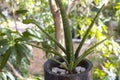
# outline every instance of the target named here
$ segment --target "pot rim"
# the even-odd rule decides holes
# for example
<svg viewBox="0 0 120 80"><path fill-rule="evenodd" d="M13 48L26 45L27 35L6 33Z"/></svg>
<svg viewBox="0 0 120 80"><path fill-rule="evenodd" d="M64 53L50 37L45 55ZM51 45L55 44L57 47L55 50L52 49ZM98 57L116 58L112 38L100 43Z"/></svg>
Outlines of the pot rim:
<svg viewBox="0 0 120 80"><path fill-rule="evenodd" d="M60 76L71 76L84 74L87 72L89 72L92 68L93 65L92 62L87 59L83 59L82 61L86 61L88 64L89 65L87 69L83 72L70 74L57 74L53 72L49 69L48 69L47 65L48 67L49 63L52 63L50 62L54 60L50 59L48 59L44 64L44 70L45 70L49 73L53 75Z"/></svg>

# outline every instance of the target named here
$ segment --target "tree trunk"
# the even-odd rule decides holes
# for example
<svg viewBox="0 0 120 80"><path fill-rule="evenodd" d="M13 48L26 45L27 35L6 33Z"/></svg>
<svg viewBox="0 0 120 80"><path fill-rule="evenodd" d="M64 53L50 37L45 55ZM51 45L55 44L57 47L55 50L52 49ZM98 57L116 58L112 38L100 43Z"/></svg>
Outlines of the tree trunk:
<svg viewBox="0 0 120 80"><path fill-rule="evenodd" d="M16 70L12 64L8 61L7 64L11 69L14 75L20 79L20 80L24 80L24 79Z"/></svg>
<svg viewBox="0 0 120 80"><path fill-rule="evenodd" d="M51 10L53 16L55 28L55 37L60 44L62 44L63 47L64 45L64 36L63 25L61 17L60 11L55 0L49 0L49 2ZM58 50L60 54L61 53L63 52L60 50L61 49L56 46L57 52Z"/></svg>

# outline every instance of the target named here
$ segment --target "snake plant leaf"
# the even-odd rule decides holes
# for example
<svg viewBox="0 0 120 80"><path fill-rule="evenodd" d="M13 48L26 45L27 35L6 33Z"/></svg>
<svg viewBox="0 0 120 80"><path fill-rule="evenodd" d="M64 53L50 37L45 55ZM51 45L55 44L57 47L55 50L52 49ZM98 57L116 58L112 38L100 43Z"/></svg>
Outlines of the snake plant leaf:
<svg viewBox="0 0 120 80"><path fill-rule="evenodd" d="M58 42L52 37L43 29L42 29L40 25L42 25L40 23L33 19L25 19L27 20L23 20L23 23L27 24L32 23L34 24L46 35L49 39L50 40L54 41L57 46L66 54L67 54L67 52L65 48Z"/></svg>
<svg viewBox="0 0 120 80"><path fill-rule="evenodd" d="M51 59L56 62L57 63L58 63L62 66L67 70L69 70L68 67L69 66L67 66L63 64L61 64L63 63L58 60L53 58Z"/></svg>
<svg viewBox="0 0 120 80"><path fill-rule="evenodd" d="M2 57L2 59L0 65L0 71L4 68L10 56L11 52L11 46Z"/></svg>
<svg viewBox="0 0 120 80"><path fill-rule="evenodd" d="M86 39L89 34L89 33L93 26L100 13L104 6L104 4L99 10L94 18L92 22L86 31L84 36L83 37L83 38L78 47L75 53L75 57L77 58L80 51L82 47L82 46L86 40Z"/></svg>
<svg viewBox="0 0 120 80"><path fill-rule="evenodd" d="M68 63L68 62L66 58L59 53L57 53L59 52L55 50L57 49L55 49L50 46L48 47L52 49L50 49L44 48L39 46L33 45L35 44L27 43L30 45L37 48L47 51L53 53L53 54L58 56L63 59L66 63L67 65Z"/></svg>
<svg viewBox="0 0 120 80"><path fill-rule="evenodd" d="M74 60L75 59L74 54L73 46L72 39L72 33L71 32L69 23L67 14L66 13L65 7L62 2L62 0L57 0L58 2L58 6L59 4L60 12L62 17L63 25L64 33L65 39L64 37L65 41L65 44L67 53L66 56L67 54L67 59L70 64L70 66L74 65L72 63Z"/></svg>
<svg viewBox="0 0 120 80"><path fill-rule="evenodd" d="M88 49L83 52L81 56L78 57L75 63L75 66L77 66L80 62L82 60L88 55L94 51L94 47L95 48L106 40L108 39L108 37L106 38L92 46Z"/></svg>

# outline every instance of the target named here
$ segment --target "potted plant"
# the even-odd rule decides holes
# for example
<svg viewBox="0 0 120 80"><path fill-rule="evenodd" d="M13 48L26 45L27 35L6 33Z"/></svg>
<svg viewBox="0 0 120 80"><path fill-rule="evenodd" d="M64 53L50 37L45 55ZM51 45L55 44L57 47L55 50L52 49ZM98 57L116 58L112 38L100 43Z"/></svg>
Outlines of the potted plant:
<svg viewBox="0 0 120 80"><path fill-rule="evenodd" d="M71 33L72 34L70 29L68 20L65 9L63 5L62 0L57 0L58 2L58 6L59 4L60 11L62 18L64 29L65 43L65 48L58 42L57 41L57 40L52 37L42 28L40 23L33 19L27 19L22 22L26 24L32 23L36 25L48 38L50 40L54 42L55 44L56 45L63 51L65 55L64 56L58 52L55 48L50 46L49 44L48 47L49 48L45 48L37 46L33 44L27 43L30 45L37 47L41 49L45 49L43 50L48 51L55 55L55 57L50 59L49 60L45 62L44 67L45 76L45 80L92 80L92 77L90 77L91 73L92 63L88 60L84 58L95 50L94 49L94 48L106 40L107 38L103 40L102 40L91 47L87 49L79 56L79 51L80 53L81 49L85 42L92 27L93 27L94 23L99 15L104 5L103 5L97 13L95 17L86 31L86 32L79 45L75 52L74 53L73 46L72 37ZM83 72L81 72L81 70L77 72L76 68L79 66L83 68L84 66ZM35 37L36 37L36 35L30 34L31 35ZM58 68L57 71L53 71L57 68ZM64 72L66 73L62 73L62 71Z"/></svg>

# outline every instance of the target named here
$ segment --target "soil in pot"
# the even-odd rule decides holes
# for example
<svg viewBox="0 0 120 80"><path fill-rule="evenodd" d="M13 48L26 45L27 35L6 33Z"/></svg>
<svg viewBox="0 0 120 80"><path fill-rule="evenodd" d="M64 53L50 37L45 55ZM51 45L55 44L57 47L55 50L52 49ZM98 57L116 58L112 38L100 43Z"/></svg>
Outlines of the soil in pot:
<svg viewBox="0 0 120 80"><path fill-rule="evenodd" d="M47 61L44 65L44 73L45 77L44 75L45 78L43 79L48 80L92 80L92 76L91 73L92 75L91 71L92 67L92 63L88 60L86 59L82 60L78 66L84 67L85 69L85 71L80 73L68 74L58 74L54 72L52 72L52 68L60 66L59 64L54 61L50 59L50 60ZM62 62L64 61L60 59L61 63Z"/></svg>

